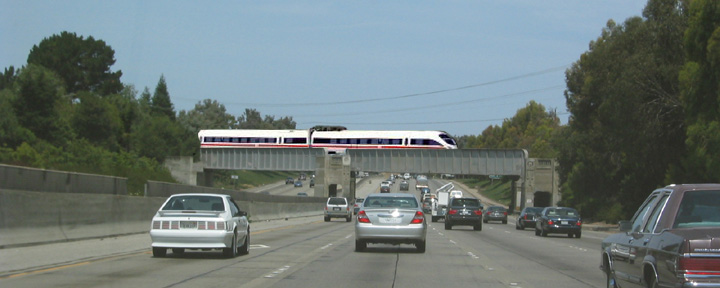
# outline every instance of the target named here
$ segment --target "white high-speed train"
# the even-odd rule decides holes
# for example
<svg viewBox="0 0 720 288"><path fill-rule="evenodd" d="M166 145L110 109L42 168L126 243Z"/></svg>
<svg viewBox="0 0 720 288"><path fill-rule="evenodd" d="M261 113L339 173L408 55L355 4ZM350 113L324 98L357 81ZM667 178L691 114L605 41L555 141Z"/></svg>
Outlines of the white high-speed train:
<svg viewBox="0 0 720 288"><path fill-rule="evenodd" d="M380 131L364 130L321 131L297 130L229 130L200 130L198 136L201 143L201 148L224 148L228 147L245 148L305 148L358 149L457 149L457 145L454 139L443 131Z"/></svg>

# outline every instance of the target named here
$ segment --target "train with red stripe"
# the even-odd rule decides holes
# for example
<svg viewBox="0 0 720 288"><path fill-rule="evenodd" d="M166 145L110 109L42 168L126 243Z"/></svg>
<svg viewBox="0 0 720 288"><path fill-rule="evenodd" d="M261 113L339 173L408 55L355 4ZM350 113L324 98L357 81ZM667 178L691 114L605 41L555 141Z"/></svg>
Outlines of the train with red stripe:
<svg viewBox="0 0 720 288"><path fill-rule="evenodd" d="M457 143L448 133L441 131L386 131L333 129L284 130L222 129L224 130L200 130L198 135L202 148L307 148L352 149L457 149Z"/></svg>

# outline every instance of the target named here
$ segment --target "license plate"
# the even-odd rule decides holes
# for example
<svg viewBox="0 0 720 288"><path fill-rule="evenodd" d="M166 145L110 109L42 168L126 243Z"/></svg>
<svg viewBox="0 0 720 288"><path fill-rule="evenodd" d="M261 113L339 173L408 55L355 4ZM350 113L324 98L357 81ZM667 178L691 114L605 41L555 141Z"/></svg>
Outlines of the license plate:
<svg viewBox="0 0 720 288"><path fill-rule="evenodd" d="M561 224L564 225L568 225L569 224L568 221L561 221Z"/></svg>
<svg viewBox="0 0 720 288"><path fill-rule="evenodd" d="M470 211L461 211L460 214L463 215L470 215L471 214Z"/></svg>
<svg viewBox="0 0 720 288"><path fill-rule="evenodd" d="M334 206L333 211L339 211L342 209L339 207L335 207Z"/></svg>
<svg viewBox="0 0 720 288"><path fill-rule="evenodd" d="M183 229L196 229L197 227L197 222L195 221L181 221L180 224L180 228Z"/></svg>
<svg viewBox="0 0 720 288"><path fill-rule="evenodd" d="M386 217L382 217L378 218L380 223L385 224L396 224L401 223L402 218Z"/></svg>

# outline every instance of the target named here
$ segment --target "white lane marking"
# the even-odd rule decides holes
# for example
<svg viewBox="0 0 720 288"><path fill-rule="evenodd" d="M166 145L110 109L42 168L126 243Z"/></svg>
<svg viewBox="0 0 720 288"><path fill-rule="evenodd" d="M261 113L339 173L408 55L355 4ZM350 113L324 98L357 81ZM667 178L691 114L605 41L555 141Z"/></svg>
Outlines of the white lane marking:
<svg viewBox="0 0 720 288"><path fill-rule="evenodd" d="M284 272L290 268L291 266L286 265L284 266L279 268L269 274L268 274L263 277L268 278L273 278L279 274L283 273Z"/></svg>
<svg viewBox="0 0 720 288"><path fill-rule="evenodd" d="M252 244L248 246L248 249L261 249L270 248L270 246L259 244Z"/></svg>
<svg viewBox="0 0 720 288"><path fill-rule="evenodd" d="M326 245L320 248L323 250L332 246L334 244L330 243Z"/></svg>

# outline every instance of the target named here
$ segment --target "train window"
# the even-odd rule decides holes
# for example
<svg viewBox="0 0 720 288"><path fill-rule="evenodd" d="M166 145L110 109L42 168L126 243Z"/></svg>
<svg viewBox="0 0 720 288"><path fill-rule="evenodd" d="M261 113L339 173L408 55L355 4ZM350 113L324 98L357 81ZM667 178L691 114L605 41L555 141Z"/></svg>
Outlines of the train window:
<svg viewBox="0 0 720 288"><path fill-rule="evenodd" d="M323 144L327 144L331 143L330 140L331 139L325 138L314 138L313 141L314 143Z"/></svg>
<svg viewBox="0 0 720 288"><path fill-rule="evenodd" d="M388 139L390 143L390 144L397 145L402 145L402 139Z"/></svg>
<svg viewBox="0 0 720 288"><path fill-rule="evenodd" d="M284 143L289 144L307 144L307 142L306 138L285 138L284 141Z"/></svg>

